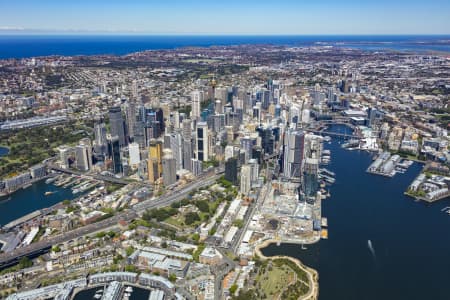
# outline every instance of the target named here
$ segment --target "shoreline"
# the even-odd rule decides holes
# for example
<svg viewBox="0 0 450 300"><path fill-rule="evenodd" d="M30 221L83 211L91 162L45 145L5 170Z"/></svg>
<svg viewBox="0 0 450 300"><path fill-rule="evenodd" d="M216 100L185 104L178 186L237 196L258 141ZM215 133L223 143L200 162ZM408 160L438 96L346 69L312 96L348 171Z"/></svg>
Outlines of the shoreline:
<svg viewBox="0 0 450 300"><path fill-rule="evenodd" d="M270 256L265 256L260 250L267 247L271 244L278 244L279 241L272 239L268 239L256 245L255 248L254 253L263 260L287 259L291 261L297 265L300 269L306 273L309 281L310 287L307 294L298 299L305 300L317 300L319 293L319 281L318 283L319 274L316 270L309 267L303 264L299 259L289 256L282 255Z"/></svg>

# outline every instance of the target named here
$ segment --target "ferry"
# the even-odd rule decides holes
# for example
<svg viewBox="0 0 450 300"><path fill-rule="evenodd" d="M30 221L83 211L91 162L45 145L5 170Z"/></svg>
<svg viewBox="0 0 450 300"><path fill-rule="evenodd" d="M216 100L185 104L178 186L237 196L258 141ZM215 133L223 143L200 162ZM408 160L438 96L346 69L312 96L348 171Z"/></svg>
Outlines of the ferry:
<svg viewBox="0 0 450 300"><path fill-rule="evenodd" d="M335 173L324 168L322 168L318 170L320 171L320 172L331 177L335 177Z"/></svg>
<svg viewBox="0 0 450 300"><path fill-rule="evenodd" d="M23 188L24 190L32 186L32 184L31 183L27 183L29 184L24 184L26 185L22 186L22 190Z"/></svg>
<svg viewBox="0 0 450 300"><path fill-rule="evenodd" d="M358 147L359 145L359 140L355 140L353 139L347 142L342 144L341 147L344 148L349 148Z"/></svg>
<svg viewBox="0 0 450 300"><path fill-rule="evenodd" d="M13 198L10 197L6 197L8 198L0 199L0 202L6 202L11 200Z"/></svg>
<svg viewBox="0 0 450 300"><path fill-rule="evenodd" d="M45 184L50 184L54 182L55 180L56 182L57 176L53 176L55 177L51 177L45 180Z"/></svg>

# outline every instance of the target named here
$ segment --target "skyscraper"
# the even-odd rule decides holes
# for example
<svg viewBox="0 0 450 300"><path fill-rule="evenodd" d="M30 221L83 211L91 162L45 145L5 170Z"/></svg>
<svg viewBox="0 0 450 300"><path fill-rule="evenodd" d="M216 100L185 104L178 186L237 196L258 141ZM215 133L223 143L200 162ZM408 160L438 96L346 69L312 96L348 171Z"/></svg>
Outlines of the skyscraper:
<svg viewBox="0 0 450 300"><path fill-rule="evenodd" d="M75 147L75 154L76 168L82 171L87 171L91 169L92 165L92 154L91 147L89 139L83 139L84 140L80 141L80 144Z"/></svg>
<svg viewBox="0 0 450 300"><path fill-rule="evenodd" d="M151 140L153 141L150 141L149 149L148 170L148 178L151 183L153 183L159 179L161 177L162 173L162 144L161 142L156 140Z"/></svg>
<svg viewBox="0 0 450 300"><path fill-rule="evenodd" d="M183 138L183 168L187 170L192 171L192 163L191 161L193 157L193 153L192 148L193 150L192 143L192 139L190 138Z"/></svg>
<svg viewBox="0 0 450 300"><path fill-rule="evenodd" d="M176 181L176 161L172 154L172 151L169 149L164 149L164 154L162 159L163 175L162 173L163 178L163 182L165 186L173 185Z"/></svg>
<svg viewBox="0 0 450 300"><path fill-rule="evenodd" d="M238 181L238 168L237 159L233 157L231 158L229 158L225 163L225 179L231 182L232 184L237 185Z"/></svg>
<svg viewBox="0 0 450 300"><path fill-rule="evenodd" d="M209 156L209 142L208 131L208 127L206 122L200 122L197 124L196 137L196 145L195 150L196 158L200 161L207 161Z"/></svg>
<svg viewBox="0 0 450 300"><path fill-rule="evenodd" d="M109 151L110 155L111 153L112 166L112 170L114 174L122 173L123 171L121 160L120 149L120 144L119 137L117 136L112 136L108 143Z"/></svg>
<svg viewBox="0 0 450 300"><path fill-rule="evenodd" d="M197 90L191 93L192 106L192 110L191 115L192 119L197 120L200 118L201 110L201 104L204 100L204 95L203 91Z"/></svg>
<svg viewBox="0 0 450 300"><path fill-rule="evenodd" d="M134 166L138 165L140 161L140 157L139 144L135 143L132 143L128 145L129 150L130 164L131 166L135 165Z"/></svg>
<svg viewBox="0 0 450 300"><path fill-rule="evenodd" d="M112 137L117 136L119 140L119 144L121 148L122 147L126 145L124 122L122 115L121 109L118 105L117 107L114 107L110 108L109 112L110 132Z"/></svg>
<svg viewBox="0 0 450 300"><path fill-rule="evenodd" d="M252 169L250 165L243 165L241 169L241 175L240 190L243 195L248 195L251 189L251 182L252 174L251 176L252 170Z"/></svg>
<svg viewBox="0 0 450 300"><path fill-rule="evenodd" d="M283 175L287 178L293 178L300 179L302 172L302 166L303 162L304 152L305 137L303 131L295 131L290 129L285 133L284 144L284 156Z"/></svg>
<svg viewBox="0 0 450 300"><path fill-rule="evenodd" d="M94 151L96 154L105 155L107 154L107 132L105 124L103 122L99 123L94 124L94 136L95 140L94 141Z"/></svg>
<svg viewBox="0 0 450 300"><path fill-rule="evenodd" d="M130 139L130 140L134 141L136 125L136 107L135 102L131 101L128 101L126 105L126 109L125 114L126 112L127 131L127 135Z"/></svg>
<svg viewBox="0 0 450 300"><path fill-rule="evenodd" d="M169 149L172 151L173 158L176 160L176 170L178 170L182 169L183 165L183 144L181 134L178 132L173 132L164 136L164 148Z"/></svg>
<svg viewBox="0 0 450 300"><path fill-rule="evenodd" d="M304 166L303 183L303 189L307 202L313 203L314 201L319 187L318 178L319 160L316 158L306 158Z"/></svg>

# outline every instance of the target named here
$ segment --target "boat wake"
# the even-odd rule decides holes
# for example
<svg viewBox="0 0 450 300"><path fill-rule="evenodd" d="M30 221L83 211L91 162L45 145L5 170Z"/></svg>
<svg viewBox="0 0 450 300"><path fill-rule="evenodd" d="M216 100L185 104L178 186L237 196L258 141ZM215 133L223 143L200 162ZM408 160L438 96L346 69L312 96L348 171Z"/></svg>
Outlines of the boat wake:
<svg viewBox="0 0 450 300"><path fill-rule="evenodd" d="M373 246L371 240L368 240L368 246L369 250L374 258L376 258L376 254Z"/></svg>

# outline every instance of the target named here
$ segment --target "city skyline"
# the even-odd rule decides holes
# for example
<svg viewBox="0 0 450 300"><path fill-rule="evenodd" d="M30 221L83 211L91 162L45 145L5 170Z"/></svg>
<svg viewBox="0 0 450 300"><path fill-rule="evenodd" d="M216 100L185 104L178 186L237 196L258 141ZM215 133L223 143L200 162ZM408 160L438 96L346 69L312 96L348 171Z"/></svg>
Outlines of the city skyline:
<svg viewBox="0 0 450 300"><path fill-rule="evenodd" d="M192 35L342 35L350 34L357 35L438 34L450 34L450 5L447 1L433 0L426 3L418 1L397 1L393 4L386 0L374 2L362 3L352 0L336 2L326 0L319 3L305 3L296 1L284 0L276 3L267 1L231 1L216 3L210 1L198 0L187 2L172 0L163 2L134 0L123 3L119 1L77 1L77 3L62 3L52 0L37 2L26 0L0 4L1 9L0 34L75 34L135 34L164 35L169 34Z"/></svg>

